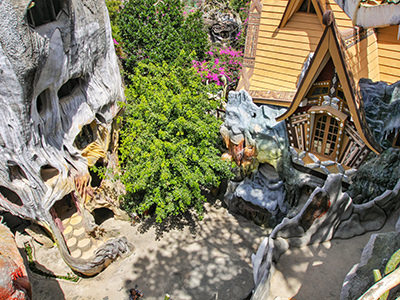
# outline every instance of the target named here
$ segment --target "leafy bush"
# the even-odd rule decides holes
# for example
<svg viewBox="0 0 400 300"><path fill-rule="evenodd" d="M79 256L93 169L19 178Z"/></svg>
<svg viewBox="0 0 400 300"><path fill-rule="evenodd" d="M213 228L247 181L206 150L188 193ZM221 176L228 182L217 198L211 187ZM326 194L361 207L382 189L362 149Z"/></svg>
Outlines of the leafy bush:
<svg viewBox="0 0 400 300"><path fill-rule="evenodd" d="M165 61L170 62L177 58L182 49L187 53L194 51L201 57L207 49L208 42L202 19L202 13L198 11L184 15L183 6L180 0L130 0L125 2L118 19L119 32L120 36L124 43L124 51L127 56L125 63L125 70L132 73L139 61L158 63Z"/></svg>
<svg viewBox="0 0 400 300"><path fill-rule="evenodd" d="M246 23L248 17L248 13L250 5L251 0L230 0L229 6L233 8L232 9L238 13L239 13L241 20Z"/></svg>
<svg viewBox="0 0 400 300"><path fill-rule="evenodd" d="M220 104L216 101L208 99L207 93L212 86L205 87L194 69L187 66L187 58L182 54L171 64L164 63L157 65L140 63L130 79L132 85L128 88L122 127L120 134L120 160L123 167L122 180L126 187L127 193L125 200L125 209L141 214L155 207L156 219L159 223L168 216L184 212L190 207L195 207L198 213L202 213L205 198L201 192L203 187L211 188L219 185L221 178L230 176L229 166L220 159L220 152L216 146L219 139L219 127L221 122L211 112Z"/></svg>
<svg viewBox="0 0 400 300"><path fill-rule="evenodd" d="M250 4L251 0L230 0L230 5L234 11L238 13L241 19L242 23L242 27L240 31L238 33L235 38L236 39L235 48L238 49L244 50L245 47L246 33L248 25L248 20Z"/></svg>

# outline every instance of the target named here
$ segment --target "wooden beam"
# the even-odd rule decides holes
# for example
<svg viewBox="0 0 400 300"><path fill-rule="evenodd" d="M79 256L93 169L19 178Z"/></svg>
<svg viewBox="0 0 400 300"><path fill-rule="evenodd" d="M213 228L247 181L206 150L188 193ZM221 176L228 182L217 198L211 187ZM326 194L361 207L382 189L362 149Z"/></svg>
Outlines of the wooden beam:
<svg viewBox="0 0 400 300"><path fill-rule="evenodd" d="M371 287L360 297L356 300L375 300L379 298L387 291L400 284L400 267L399 267L392 272L385 276L384 278L377 282Z"/></svg>
<svg viewBox="0 0 400 300"><path fill-rule="evenodd" d="M289 1L284 12L284 13L278 26L278 28L282 28L285 26L296 10L296 8L305 0L289 0Z"/></svg>

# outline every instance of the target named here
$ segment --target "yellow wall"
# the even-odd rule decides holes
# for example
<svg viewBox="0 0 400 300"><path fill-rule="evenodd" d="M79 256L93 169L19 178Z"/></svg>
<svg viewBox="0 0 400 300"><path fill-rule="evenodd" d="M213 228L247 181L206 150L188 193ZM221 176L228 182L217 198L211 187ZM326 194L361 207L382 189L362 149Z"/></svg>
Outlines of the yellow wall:
<svg viewBox="0 0 400 300"><path fill-rule="evenodd" d="M287 2L288 1L270 0L263 1L263 11L261 17L254 72L250 82L251 90L296 91L296 84L304 63L309 53L315 50L323 31L323 28L318 19L316 14L310 14L299 12L295 13L284 28L279 29L278 26L282 18Z"/></svg>
<svg viewBox="0 0 400 300"><path fill-rule="evenodd" d="M325 10L332 10L334 14L336 24L337 24L339 30L351 29L353 26L352 21L337 4L334 0L327 0L321 5L325 6Z"/></svg>
<svg viewBox="0 0 400 300"><path fill-rule="evenodd" d="M324 28L316 14L311 14L297 11L283 28L278 28L288 2L287 0L264 0L260 23L254 70L254 72L250 80L250 90L267 91L292 92L296 91L296 85L305 61L310 52L314 52L322 35ZM333 11L339 29L347 29L352 27L352 22L336 3L334 0L325 0L325 2L321 1L323 9L329 9Z"/></svg>
<svg viewBox="0 0 400 300"><path fill-rule="evenodd" d="M366 38L355 44L347 49L346 54L346 58L348 65L352 71L355 83L358 83L359 79L364 78L368 78L374 81L379 81L380 79L379 69L378 48L376 40L376 36L372 29L371 30L369 30L373 33Z"/></svg>
<svg viewBox="0 0 400 300"><path fill-rule="evenodd" d="M398 32L398 26L397 25L377 29L378 47L379 62L380 72L380 80L384 81L390 84L400 80L400 42L397 38Z"/></svg>

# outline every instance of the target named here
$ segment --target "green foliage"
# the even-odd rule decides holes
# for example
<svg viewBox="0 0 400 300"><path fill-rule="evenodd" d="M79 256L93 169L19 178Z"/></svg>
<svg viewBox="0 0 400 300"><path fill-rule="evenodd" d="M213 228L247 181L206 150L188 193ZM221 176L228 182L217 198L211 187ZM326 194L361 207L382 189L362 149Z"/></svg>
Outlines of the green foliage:
<svg viewBox="0 0 400 300"><path fill-rule="evenodd" d="M184 50L187 54L194 50L199 56L194 58L200 59L206 50L208 45L207 37L202 20L202 13L199 11L184 15L183 10L183 6L180 0L130 0L125 2L118 19L119 34L124 44L124 51L127 57L124 62L126 71L132 74L139 61L158 63L165 61L170 63L177 58L181 50Z"/></svg>
<svg viewBox="0 0 400 300"><path fill-rule="evenodd" d="M238 13L239 13L241 20L246 23L247 22L246 20L248 17L248 13L250 5L251 0L230 0L229 4L232 9Z"/></svg>
<svg viewBox="0 0 400 300"><path fill-rule="evenodd" d="M125 206L127 210L141 214L155 207L156 219L159 223L168 216L184 212L190 207L194 207L201 216L205 199L201 192L203 187L209 188L218 186L222 178L230 176L229 165L220 159L220 152L216 146L219 139L219 127L221 123L211 112L218 107L219 101L209 100L207 94L213 86L205 87L194 69L184 66L188 59L183 53L171 64L164 63L157 65L140 63L129 80L133 83L126 91L127 103L123 105L125 109L120 137L120 159L123 170L121 178L126 187Z"/></svg>
<svg viewBox="0 0 400 300"><path fill-rule="evenodd" d="M111 23L114 24L116 21L118 17L118 15L122 6L122 1L120 0L105 0L106 4L109 14Z"/></svg>
<svg viewBox="0 0 400 300"><path fill-rule="evenodd" d="M229 4L232 9L239 14L240 17L242 22L242 27L240 31L238 33L236 37L236 41L234 45L231 46L233 46L237 49L244 51L245 45L246 35L248 24L248 20L250 4L251 0L230 0Z"/></svg>

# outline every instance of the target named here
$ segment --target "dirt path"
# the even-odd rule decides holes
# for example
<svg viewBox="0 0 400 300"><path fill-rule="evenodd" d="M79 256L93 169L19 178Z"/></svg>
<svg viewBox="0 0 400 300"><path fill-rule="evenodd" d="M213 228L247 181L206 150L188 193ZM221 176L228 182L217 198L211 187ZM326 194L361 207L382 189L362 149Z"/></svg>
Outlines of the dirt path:
<svg viewBox="0 0 400 300"><path fill-rule="evenodd" d="M153 299L162 300L167 292L173 300L237 300L245 298L253 287L252 271L250 258L267 232L240 216L232 216L220 205L206 204L206 211L204 221L194 221L190 218L180 223L166 226L170 228L155 227L151 221L133 226L126 222L109 219L101 225L117 234L126 236L136 249L128 256L119 259L96 277L83 279L76 283L60 280L46 279L36 274L29 273L33 287L34 299L45 300L65 299L70 300L128 300L128 290L137 286L144 294L144 299ZM367 234L347 240L336 240L304 248L290 250L282 256L271 281L271 294L268 300L278 299L283 300L289 299L304 300L316 299L333 300L339 299L341 287L345 276L352 266L359 261L362 250L372 233ZM36 256L43 267L56 273L65 275L70 270L62 261L56 248L46 249L36 244ZM400 215L398 210L380 231L393 231L395 223Z"/></svg>
<svg viewBox="0 0 400 300"><path fill-rule="evenodd" d="M132 254L124 258L120 258L96 277L83 279L76 283L59 280L46 279L36 274L30 276L33 287L34 299L44 300L69 299L74 300L83 299L88 300L92 299L117 300L128 299L128 290L136 286L144 293L144 299L163 299L166 293L171 294L171 299L176 300L196 299L200 300L223 299L229 300L242 299L247 296L253 287L253 280L251 264L251 253L255 252L265 233L262 229L243 218L230 215L224 208L217 204L211 205L207 203L205 216L203 221L194 221L190 219L159 235L166 228L157 228L146 223L132 226L129 223L110 219L101 224L106 228L127 237L135 248ZM56 249L46 249L36 244L36 257L41 265L57 274L65 274L70 271L62 262Z"/></svg>

